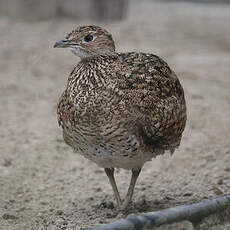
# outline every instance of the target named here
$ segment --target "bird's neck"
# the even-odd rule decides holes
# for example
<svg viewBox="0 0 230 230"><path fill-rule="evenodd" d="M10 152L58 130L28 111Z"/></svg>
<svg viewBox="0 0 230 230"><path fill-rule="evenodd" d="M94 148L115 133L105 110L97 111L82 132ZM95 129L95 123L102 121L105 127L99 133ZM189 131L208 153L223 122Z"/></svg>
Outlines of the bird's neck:
<svg viewBox="0 0 230 230"><path fill-rule="evenodd" d="M93 56L86 58L82 59L74 69L70 75L68 81L67 90L70 91L74 91L78 94L88 92L105 86L109 83L108 82L112 80L112 76L111 75L114 69L114 65L116 65L118 57L117 53L116 55L101 55Z"/></svg>
<svg viewBox="0 0 230 230"><path fill-rule="evenodd" d="M81 61L85 62L92 61L94 59L106 59L111 58L113 59L118 57L118 54L114 51L109 50L105 50L103 51L97 52L93 53L95 52L90 53L87 55L80 57L81 59Z"/></svg>

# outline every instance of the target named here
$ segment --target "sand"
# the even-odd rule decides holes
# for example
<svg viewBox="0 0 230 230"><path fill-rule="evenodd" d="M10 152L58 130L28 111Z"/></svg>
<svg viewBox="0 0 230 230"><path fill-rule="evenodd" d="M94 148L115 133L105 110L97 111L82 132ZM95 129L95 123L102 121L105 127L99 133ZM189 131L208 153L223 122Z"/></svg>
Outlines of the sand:
<svg viewBox="0 0 230 230"><path fill-rule="evenodd" d="M66 50L52 48L54 43L62 38L76 26L96 22L59 19L50 21L30 22L15 21L8 18L1 18L0 23L0 131L0 229L5 230L40 229L65 229L74 230L110 222L125 216L115 216L111 204L108 209L105 204L111 201L115 204L111 188L102 168L76 154L63 142L61 131L58 127L56 117L56 105L58 98L65 87L67 77L79 59ZM133 202L127 211L127 215L156 210L226 194L230 192L230 35L229 25L230 17L230 5L183 3L142 2L131 4L126 20L104 25L113 35L119 51L141 51L154 53L165 59L178 75L185 90L188 110L188 119L180 147L172 157L165 155L145 164L136 186ZM130 172L120 169L115 172L121 194L123 197L127 189Z"/></svg>

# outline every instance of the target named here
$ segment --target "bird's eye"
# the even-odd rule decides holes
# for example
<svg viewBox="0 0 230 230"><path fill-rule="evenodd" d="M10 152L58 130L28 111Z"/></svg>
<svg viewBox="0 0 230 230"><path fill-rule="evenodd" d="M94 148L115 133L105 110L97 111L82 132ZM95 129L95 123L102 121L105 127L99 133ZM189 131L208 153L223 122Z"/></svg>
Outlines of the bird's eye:
<svg viewBox="0 0 230 230"><path fill-rule="evenodd" d="M84 41L87 42L88 42L92 41L94 37L92 36L94 35L89 35L91 34L87 35L84 37Z"/></svg>

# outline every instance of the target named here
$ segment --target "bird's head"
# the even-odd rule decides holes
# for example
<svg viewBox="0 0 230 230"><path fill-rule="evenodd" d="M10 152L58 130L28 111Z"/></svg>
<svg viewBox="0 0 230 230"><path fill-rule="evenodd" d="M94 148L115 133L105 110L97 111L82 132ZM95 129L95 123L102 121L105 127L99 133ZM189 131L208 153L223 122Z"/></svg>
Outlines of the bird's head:
<svg viewBox="0 0 230 230"><path fill-rule="evenodd" d="M73 53L83 59L86 58L99 55L111 55L115 54L115 47L113 39L111 35L104 29L98 26L92 25L88 25L90 26L81 26L77 28L67 35L65 39L62 40L55 43L54 47L57 48L66 48L70 49Z"/></svg>

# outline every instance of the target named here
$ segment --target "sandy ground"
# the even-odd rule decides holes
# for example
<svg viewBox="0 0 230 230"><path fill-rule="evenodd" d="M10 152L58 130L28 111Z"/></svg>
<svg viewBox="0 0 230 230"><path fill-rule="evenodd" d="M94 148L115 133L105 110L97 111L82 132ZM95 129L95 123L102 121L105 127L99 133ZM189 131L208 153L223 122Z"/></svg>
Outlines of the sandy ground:
<svg viewBox="0 0 230 230"><path fill-rule="evenodd" d="M73 28L81 24L87 24L92 22L58 20L33 23L17 22L3 17L0 21L0 37L1 41L0 52L0 205L0 229L5 230L40 229L66 229L73 230L109 222L121 218L114 216L114 209L104 208L104 201L113 201L112 190L102 169L93 163L76 154L63 142L61 132L56 123L56 102L65 86L68 74L79 60L66 50L52 49L54 42L63 38ZM127 20L122 22L104 25L113 34L119 51L139 50L154 53L164 58L177 73L184 87L188 106L188 120L180 148L174 153L173 157L166 156L160 157L146 164L137 183L133 201L127 214L158 210L164 208L229 193L230 189L230 41L229 19L230 5L210 5L179 3L146 3L131 4ZM116 174L121 194L125 194L130 176L130 172L117 169Z"/></svg>

